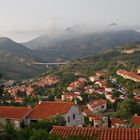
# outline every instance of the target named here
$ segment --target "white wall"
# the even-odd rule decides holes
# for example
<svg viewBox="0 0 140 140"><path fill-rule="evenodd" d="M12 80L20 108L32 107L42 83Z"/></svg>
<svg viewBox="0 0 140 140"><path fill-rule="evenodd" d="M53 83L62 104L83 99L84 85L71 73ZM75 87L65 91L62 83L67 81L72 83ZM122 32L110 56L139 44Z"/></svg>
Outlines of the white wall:
<svg viewBox="0 0 140 140"><path fill-rule="evenodd" d="M83 116L82 112L80 112L78 107L74 106L72 106L70 110L64 115L64 117L66 121L66 126L82 126L83 123L84 125L84 114ZM75 114L75 119L73 119L73 114ZM68 116L70 118L70 122L68 122Z"/></svg>
<svg viewBox="0 0 140 140"><path fill-rule="evenodd" d="M20 120L12 119L8 119L9 122L13 124L14 124L14 125L16 129L19 128L20 128L20 123L21 121ZM0 118L0 123L4 125L6 124L7 120L6 118Z"/></svg>
<svg viewBox="0 0 140 140"><path fill-rule="evenodd" d="M87 103L88 108L94 113L96 113L104 111L107 109L107 105L105 104L103 104L93 108L94 107L92 107L88 104ZM104 106L104 108L101 107Z"/></svg>

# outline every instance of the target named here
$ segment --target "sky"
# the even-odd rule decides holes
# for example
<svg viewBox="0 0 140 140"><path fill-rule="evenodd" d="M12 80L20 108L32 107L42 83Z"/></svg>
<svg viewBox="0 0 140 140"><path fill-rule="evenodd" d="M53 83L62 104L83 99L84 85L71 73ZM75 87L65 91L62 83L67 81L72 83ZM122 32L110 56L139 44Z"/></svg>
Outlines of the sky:
<svg viewBox="0 0 140 140"><path fill-rule="evenodd" d="M90 25L94 26L98 25L102 26L106 26L112 23L116 23L120 25L135 26L140 26L140 0L0 0L0 36L6 36L11 38L19 42L23 42L31 39L40 35L46 34L74 25Z"/></svg>

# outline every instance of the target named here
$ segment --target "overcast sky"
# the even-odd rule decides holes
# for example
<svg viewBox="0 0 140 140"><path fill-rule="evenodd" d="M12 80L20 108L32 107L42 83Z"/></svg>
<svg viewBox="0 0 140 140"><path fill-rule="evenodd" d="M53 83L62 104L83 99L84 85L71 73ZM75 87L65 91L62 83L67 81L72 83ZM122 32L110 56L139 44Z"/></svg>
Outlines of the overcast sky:
<svg viewBox="0 0 140 140"><path fill-rule="evenodd" d="M7 36L17 41L25 41L37 36L48 32L52 32L56 30L77 24L82 25L107 25L111 23L117 23L121 25L126 25L133 26L140 25L140 0L0 0L0 36Z"/></svg>

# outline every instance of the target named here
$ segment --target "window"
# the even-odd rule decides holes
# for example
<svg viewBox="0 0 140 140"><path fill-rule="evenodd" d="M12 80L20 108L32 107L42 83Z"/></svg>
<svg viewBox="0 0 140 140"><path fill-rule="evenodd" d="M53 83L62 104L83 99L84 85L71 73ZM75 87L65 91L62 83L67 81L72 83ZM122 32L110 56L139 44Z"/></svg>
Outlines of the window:
<svg viewBox="0 0 140 140"><path fill-rule="evenodd" d="M73 114L73 120L75 120L75 114Z"/></svg>
<svg viewBox="0 0 140 140"><path fill-rule="evenodd" d="M68 117L68 124L70 121L70 117Z"/></svg>

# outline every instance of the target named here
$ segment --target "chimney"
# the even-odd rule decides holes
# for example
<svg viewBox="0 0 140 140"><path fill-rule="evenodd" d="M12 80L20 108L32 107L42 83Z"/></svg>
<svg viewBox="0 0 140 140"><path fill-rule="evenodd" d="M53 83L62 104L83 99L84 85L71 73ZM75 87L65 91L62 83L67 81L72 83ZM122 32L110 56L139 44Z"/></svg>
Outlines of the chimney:
<svg viewBox="0 0 140 140"><path fill-rule="evenodd" d="M74 102L77 106L77 100L75 98Z"/></svg>
<svg viewBox="0 0 140 140"><path fill-rule="evenodd" d="M41 102L43 101L39 100L39 104L43 103Z"/></svg>
<svg viewBox="0 0 140 140"><path fill-rule="evenodd" d="M66 100L66 98L64 94L62 95L61 96L61 100L64 101Z"/></svg>

